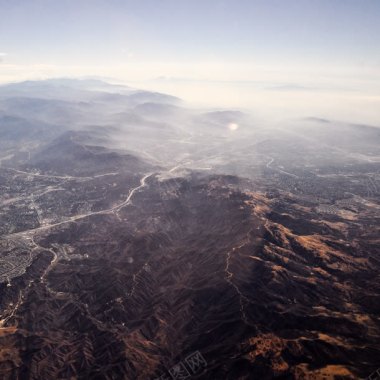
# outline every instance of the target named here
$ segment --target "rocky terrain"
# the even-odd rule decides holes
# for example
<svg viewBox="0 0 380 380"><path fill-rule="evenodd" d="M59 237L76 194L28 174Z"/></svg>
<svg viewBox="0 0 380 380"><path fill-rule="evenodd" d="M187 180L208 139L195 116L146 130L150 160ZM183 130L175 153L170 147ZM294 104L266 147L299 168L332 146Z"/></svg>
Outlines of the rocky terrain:
<svg viewBox="0 0 380 380"><path fill-rule="evenodd" d="M287 129L259 128L252 117L236 111L211 112L187 110L177 98L94 82L53 81L12 85L0 89L0 281L0 378L5 379L223 379L364 379L380 367L380 211L379 195L380 129L317 119L299 121ZM300 124L309 128L305 134Z"/></svg>

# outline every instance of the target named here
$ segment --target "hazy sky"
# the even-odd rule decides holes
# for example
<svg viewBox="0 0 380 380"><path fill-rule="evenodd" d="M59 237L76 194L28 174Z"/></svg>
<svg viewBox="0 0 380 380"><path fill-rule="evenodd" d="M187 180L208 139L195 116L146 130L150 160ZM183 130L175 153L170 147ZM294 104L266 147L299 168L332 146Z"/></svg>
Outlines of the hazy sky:
<svg viewBox="0 0 380 380"><path fill-rule="evenodd" d="M185 94L185 82L204 81L253 83L261 89L279 91L329 91L360 92L361 96L370 96L372 101L379 102L380 77L380 0L374 0L110 0L0 0L0 82L57 76L96 75L140 82L160 78L152 83L161 88L177 88Z"/></svg>

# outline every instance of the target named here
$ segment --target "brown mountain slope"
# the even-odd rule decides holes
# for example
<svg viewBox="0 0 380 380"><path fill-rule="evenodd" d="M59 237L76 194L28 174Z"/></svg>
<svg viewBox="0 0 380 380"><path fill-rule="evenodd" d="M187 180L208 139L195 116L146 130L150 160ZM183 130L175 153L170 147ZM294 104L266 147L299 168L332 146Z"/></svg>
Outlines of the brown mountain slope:
<svg viewBox="0 0 380 380"><path fill-rule="evenodd" d="M380 364L379 275L378 245L371 207L353 217L317 214L314 206L283 192L270 196L250 183L228 176L199 177L194 175L186 179L159 180L153 176L149 178L147 187L135 194L132 203L116 212L97 214L35 233L31 241L19 236L16 242L33 251L33 261L25 273L13 280L11 286L2 285L3 326L0 331L1 377L5 379L152 379L169 374L177 363L185 363L188 356L199 351L206 362L191 374L193 379L327 379L331 378L352 379L368 376Z"/></svg>

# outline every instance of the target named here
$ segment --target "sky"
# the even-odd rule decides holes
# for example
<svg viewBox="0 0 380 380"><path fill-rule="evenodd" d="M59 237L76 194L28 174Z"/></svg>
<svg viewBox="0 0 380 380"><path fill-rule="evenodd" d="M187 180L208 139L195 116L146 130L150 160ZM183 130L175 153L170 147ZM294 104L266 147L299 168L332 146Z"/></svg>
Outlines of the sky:
<svg viewBox="0 0 380 380"><path fill-rule="evenodd" d="M379 104L380 86L380 0L109 0L0 0L0 83L30 79L69 76L96 76L116 79L144 87L173 92L195 102L215 98L215 104L250 107L258 102L259 95L279 106L292 94L296 105L301 95L320 97L314 101L324 103L320 93L328 94L341 103L334 93L347 98L359 107L369 107L373 122L377 122L376 108Z"/></svg>

